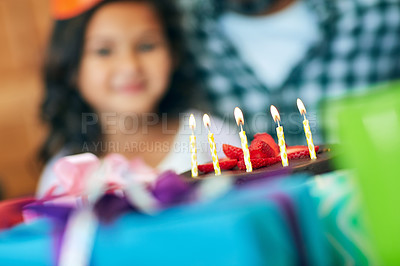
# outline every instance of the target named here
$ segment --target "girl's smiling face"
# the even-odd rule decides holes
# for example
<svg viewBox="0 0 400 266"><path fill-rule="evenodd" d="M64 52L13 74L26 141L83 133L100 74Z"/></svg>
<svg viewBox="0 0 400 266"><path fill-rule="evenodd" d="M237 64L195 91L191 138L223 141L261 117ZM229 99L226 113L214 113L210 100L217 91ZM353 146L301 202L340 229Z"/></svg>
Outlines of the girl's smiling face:
<svg viewBox="0 0 400 266"><path fill-rule="evenodd" d="M98 112L109 112L142 114L157 111L157 106L167 91L173 66L169 46L162 26L155 11L150 4L143 2L117 2L108 4L102 7L94 14L87 27L85 37L84 48L78 75L78 87L84 99Z"/></svg>

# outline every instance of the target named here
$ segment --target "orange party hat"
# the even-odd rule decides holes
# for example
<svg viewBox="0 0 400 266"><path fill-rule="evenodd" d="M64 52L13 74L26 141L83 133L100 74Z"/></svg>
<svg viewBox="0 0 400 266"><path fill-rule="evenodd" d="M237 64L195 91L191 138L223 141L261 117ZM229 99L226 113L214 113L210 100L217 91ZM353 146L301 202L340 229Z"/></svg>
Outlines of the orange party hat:
<svg viewBox="0 0 400 266"><path fill-rule="evenodd" d="M97 4L103 0L52 0L51 3L51 12L53 16L54 19L61 20L69 19L78 15L79 15L93 7Z"/></svg>

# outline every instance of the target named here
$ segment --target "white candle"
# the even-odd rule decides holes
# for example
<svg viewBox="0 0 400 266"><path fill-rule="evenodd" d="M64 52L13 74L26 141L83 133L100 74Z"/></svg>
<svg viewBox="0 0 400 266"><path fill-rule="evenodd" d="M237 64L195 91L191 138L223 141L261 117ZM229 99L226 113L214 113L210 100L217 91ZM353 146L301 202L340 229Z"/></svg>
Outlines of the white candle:
<svg viewBox="0 0 400 266"><path fill-rule="evenodd" d="M221 175L221 170L219 164L219 160L217 155L216 146L214 139L214 135L211 132L209 126L210 128L210 117L206 114L204 114L203 119L204 126L208 129L208 140L210 147L211 156L212 156L213 165L215 173L216 176Z"/></svg>
<svg viewBox="0 0 400 266"><path fill-rule="evenodd" d="M280 116L278 111L275 106L271 105L270 109L272 117L273 117L274 121L275 122L279 125L278 126L276 129L278 139L278 143L280 150L280 154L282 162L282 165L285 167L289 165L288 160L286 146L284 136L283 128L284 127L280 126Z"/></svg>
<svg viewBox="0 0 400 266"><path fill-rule="evenodd" d="M234 116L238 126L240 126L241 130L239 134L241 141L241 146L243 151L245 166L246 164L246 172L252 172L252 167L248 145L247 137L245 133L245 131L243 131L244 120L242 111L237 107L234 110Z"/></svg>
<svg viewBox="0 0 400 266"><path fill-rule="evenodd" d="M297 104L300 114L303 115L304 119L303 122L303 126L307 142L309 151L310 158L313 160L317 159L316 155L315 148L313 143L312 134L310 129L309 122L306 118L306 109L302 101L298 98L297 100Z"/></svg>
<svg viewBox="0 0 400 266"><path fill-rule="evenodd" d="M189 120L189 127L190 127L192 131L192 135L190 137L190 143L191 163L191 171L192 177L197 177L198 175L197 155L196 140L196 138L194 134L194 130L196 126L196 124L195 119L193 114L191 114Z"/></svg>

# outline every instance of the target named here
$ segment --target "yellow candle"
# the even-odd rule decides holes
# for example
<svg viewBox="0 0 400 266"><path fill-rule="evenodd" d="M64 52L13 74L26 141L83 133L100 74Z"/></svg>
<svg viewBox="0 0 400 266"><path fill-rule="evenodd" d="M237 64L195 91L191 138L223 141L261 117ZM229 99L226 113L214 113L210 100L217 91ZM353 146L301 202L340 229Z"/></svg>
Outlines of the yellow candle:
<svg viewBox="0 0 400 266"><path fill-rule="evenodd" d="M315 149L313 142L312 135L309 124L309 122L306 118L306 109L302 101L298 98L297 101L297 105L300 113L304 116L303 125L304 130L308 146L310 157L313 160L317 158L316 156Z"/></svg>
<svg viewBox="0 0 400 266"><path fill-rule="evenodd" d="M219 160L217 155L216 146L214 139L214 135L210 132L210 117L206 114L204 114L203 119L204 126L208 129L209 133L208 134L208 140L210 147L211 156L212 156L213 165L215 173L216 176L221 175L221 170L219 164Z"/></svg>
<svg viewBox="0 0 400 266"><path fill-rule="evenodd" d="M282 165L285 167L289 165L288 160L286 146L284 136L283 128L284 127L280 126L280 116L278 111L275 106L271 105L270 109L271 113L272 116L274 120L278 125L278 126L276 129L278 139L278 143L280 150L280 154L282 162Z"/></svg>
<svg viewBox="0 0 400 266"><path fill-rule="evenodd" d="M247 137L245 133L245 131L243 131L244 120L242 111L237 107L236 107L234 111L235 120L236 120L238 126L240 126L241 130L239 134L241 141L241 146L243 151L245 166L246 164L246 172L252 172L252 167L248 145Z"/></svg>
<svg viewBox="0 0 400 266"><path fill-rule="evenodd" d="M191 171L192 177L197 177L198 175L197 155L196 140L196 138L194 134L194 130L196 126L195 119L193 114L191 114L189 120L189 127L190 127L192 131L192 135L190 137L190 143L191 163Z"/></svg>

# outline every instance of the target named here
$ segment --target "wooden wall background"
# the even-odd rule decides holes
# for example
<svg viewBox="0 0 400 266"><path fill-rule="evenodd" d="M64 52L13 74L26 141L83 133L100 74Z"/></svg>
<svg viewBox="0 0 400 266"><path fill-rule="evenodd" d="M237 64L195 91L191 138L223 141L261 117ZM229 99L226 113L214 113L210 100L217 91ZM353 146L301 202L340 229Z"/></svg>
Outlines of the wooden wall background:
<svg viewBox="0 0 400 266"><path fill-rule="evenodd" d="M45 134L45 129L41 124L38 118L38 109L42 93L42 86L40 74L43 55L46 45L49 32L52 24L49 12L49 0L0 0L0 186L3 199L32 194L33 195L40 172L35 165L35 154Z"/></svg>

